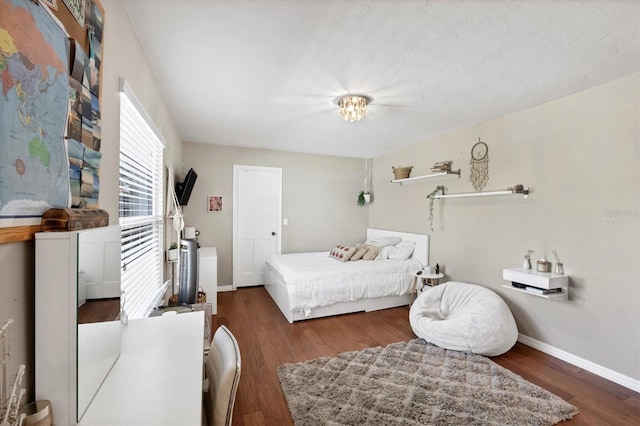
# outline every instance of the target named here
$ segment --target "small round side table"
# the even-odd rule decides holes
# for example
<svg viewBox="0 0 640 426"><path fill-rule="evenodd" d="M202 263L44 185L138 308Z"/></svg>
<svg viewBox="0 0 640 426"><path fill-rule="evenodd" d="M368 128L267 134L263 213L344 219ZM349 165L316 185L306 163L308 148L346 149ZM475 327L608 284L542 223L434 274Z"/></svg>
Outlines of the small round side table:
<svg viewBox="0 0 640 426"><path fill-rule="evenodd" d="M424 286L424 280L426 280L426 285L432 287L436 286L440 284L440 279L444 277L444 274L440 273L436 274L435 273L433 274L424 274L422 275L423 283Z"/></svg>
<svg viewBox="0 0 640 426"><path fill-rule="evenodd" d="M424 271L418 271L413 274L413 279L411 288L410 293L410 306L417 296L417 293L422 290L425 285L433 287L439 284L440 279L444 277L444 274L440 273L436 274L425 274Z"/></svg>

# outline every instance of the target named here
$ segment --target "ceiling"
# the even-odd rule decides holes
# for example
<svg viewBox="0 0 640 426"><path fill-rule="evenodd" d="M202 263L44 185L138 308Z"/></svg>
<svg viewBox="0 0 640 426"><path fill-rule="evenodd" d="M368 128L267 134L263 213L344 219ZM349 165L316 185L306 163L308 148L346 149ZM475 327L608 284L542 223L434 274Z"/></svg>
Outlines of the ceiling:
<svg viewBox="0 0 640 426"><path fill-rule="evenodd" d="M372 157L431 139L436 136L542 103L640 71L640 1L607 0L595 1L420 0L123 0L128 13L183 141L365 158ZM373 98L366 117L358 122L346 122L339 116L335 98L347 93L363 94Z"/></svg>

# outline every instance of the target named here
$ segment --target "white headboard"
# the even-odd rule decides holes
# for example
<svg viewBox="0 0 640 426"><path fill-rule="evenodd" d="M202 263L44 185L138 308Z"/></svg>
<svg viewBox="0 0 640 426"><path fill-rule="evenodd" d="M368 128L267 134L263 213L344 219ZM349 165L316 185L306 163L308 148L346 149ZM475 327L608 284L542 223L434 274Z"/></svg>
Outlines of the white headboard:
<svg viewBox="0 0 640 426"><path fill-rule="evenodd" d="M416 245L414 250L413 257L419 260L425 266L429 266L429 235L423 234L406 233L379 229L367 228L367 240L369 240L384 236L394 236L402 238L403 241L415 241Z"/></svg>

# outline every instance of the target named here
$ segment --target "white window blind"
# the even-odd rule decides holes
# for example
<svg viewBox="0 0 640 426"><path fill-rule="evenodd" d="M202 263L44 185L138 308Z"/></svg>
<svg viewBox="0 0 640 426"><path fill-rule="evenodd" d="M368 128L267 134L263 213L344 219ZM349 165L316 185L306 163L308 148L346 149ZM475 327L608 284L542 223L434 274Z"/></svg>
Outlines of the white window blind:
<svg viewBox="0 0 640 426"><path fill-rule="evenodd" d="M130 319L146 317L157 304L163 295L166 287L163 283L163 251L162 247L163 235L162 198L163 144L146 119L147 114L136 106L137 102L125 82L124 89L121 93L120 119L119 221L122 232L122 260L123 266L121 287L124 293L124 309Z"/></svg>

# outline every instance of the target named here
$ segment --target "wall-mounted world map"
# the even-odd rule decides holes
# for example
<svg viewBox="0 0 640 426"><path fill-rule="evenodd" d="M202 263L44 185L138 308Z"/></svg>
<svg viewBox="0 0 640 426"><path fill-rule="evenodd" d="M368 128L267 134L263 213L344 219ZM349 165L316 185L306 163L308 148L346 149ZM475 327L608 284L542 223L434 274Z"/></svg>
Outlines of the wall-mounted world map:
<svg viewBox="0 0 640 426"><path fill-rule="evenodd" d="M52 207L67 207L69 202L69 171L64 138L69 104L68 61L69 42L66 35L43 7L29 0L0 0L0 219L21 219L36 218L38 224L42 213ZM19 223L10 220L0 226L12 226Z"/></svg>

